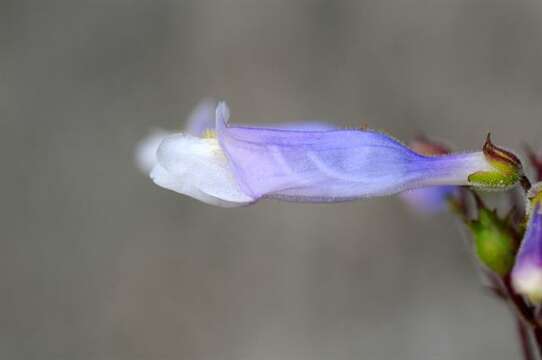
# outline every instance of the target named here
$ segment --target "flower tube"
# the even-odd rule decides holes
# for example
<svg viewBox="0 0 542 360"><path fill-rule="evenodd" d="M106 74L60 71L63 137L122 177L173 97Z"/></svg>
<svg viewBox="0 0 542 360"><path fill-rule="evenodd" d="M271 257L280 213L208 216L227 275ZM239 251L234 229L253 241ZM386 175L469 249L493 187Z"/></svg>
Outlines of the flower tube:
<svg viewBox="0 0 542 360"><path fill-rule="evenodd" d="M425 214L434 214L445 210L449 208L449 200L456 198L459 194L459 188L456 186L432 186L406 191L400 194L401 199L417 212ZM430 141L424 137L418 139L410 144L410 148L416 152L423 155L434 156L449 154L450 150L446 147L440 144Z"/></svg>
<svg viewBox="0 0 542 360"><path fill-rule="evenodd" d="M531 302L538 304L542 303L542 183L537 183L530 191L528 195L529 199L528 207L529 211L529 218L526 232L517 255L514 267L512 271L512 284L517 292L529 298Z"/></svg>

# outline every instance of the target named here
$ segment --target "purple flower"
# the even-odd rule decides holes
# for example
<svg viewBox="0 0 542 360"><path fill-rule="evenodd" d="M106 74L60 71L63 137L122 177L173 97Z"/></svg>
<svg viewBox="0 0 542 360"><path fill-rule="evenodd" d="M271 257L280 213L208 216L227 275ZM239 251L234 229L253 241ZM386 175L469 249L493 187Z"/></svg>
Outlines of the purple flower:
<svg viewBox="0 0 542 360"><path fill-rule="evenodd" d="M401 194L401 199L407 203L411 207L420 213L427 214L432 214L448 210L448 201L458 196L459 190L457 186L433 186L406 191Z"/></svg>
<svg viewBox="0 0 542 360"><path fill-rule="evenodd" d="M228 124L229 111L224 102L216 108L216 127L214 132L207 132L204 137L197 137L187 134L177 134L166 137L161 143L157 152L158 163L150 175L158 185L196 198L208 203L223 206L236 206L248 204L263 198L273 198L305 202L335 202L375 196L387 195L425 186L452 185L474 185L488 187L501 187L515 184L509 178L518 171L511 162L502 165L498 158L490 158L482 151L438 156L420 155L386 134L370 130L306 129L302 126L290 129L233 126Z"/></svg>
<svg viewBox="0 0 542 360"><path fill-rule="evenodd" d="M542 303L542 182L533 186L528 195L529 199L529 219L526 232L517 255L515 264L512 273L512 282L514 287L517 292L528 297L532 302L537 304Z"/></svg>

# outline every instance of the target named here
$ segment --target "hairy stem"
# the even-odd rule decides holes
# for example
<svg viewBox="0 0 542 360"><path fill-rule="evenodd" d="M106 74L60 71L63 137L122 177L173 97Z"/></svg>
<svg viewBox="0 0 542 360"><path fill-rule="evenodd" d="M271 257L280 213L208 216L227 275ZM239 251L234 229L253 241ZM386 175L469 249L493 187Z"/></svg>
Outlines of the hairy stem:
<svg viewBox="0 0 542 360"><path fill-rule="evenodd" d="M536 344L536 346L539 356L539 358L542 358L542 328L538 327L535 327L533 330L534 335Z"/></svg>
<svg viewBox="0 0 542 360"><path fill-rule="evenodd" d="M532 185L531 182L527 176L523 175L520 179L520 184L525 192L526 193L530 190Z"/></svg>
<svg viewBox="0 0 542 360"><path fill-rule="evenodd" d="M517 294L512 287L510 275L507 275L502 279L504 288L510 303L511 303L517 314L519 319L523 321L527 325L534 329L539 327L537 323L534 318L534 315L532 310L525 302L522 297Z"/></svg>
<svg viewBox="0 0 542 360"><path fill-rule="evenodd" d="M529 332L529 328L526 325L521 319L517 319L517 329L522 352L524 360L535 360L535 355L532 350Z"/></svg>

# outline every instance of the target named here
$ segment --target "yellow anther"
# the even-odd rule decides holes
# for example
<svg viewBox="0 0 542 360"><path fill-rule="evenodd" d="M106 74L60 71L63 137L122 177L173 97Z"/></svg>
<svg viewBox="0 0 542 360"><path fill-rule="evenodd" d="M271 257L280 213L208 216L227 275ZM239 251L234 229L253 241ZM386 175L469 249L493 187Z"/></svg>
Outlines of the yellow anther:
<svg viewBox="0 0 542 360"><path fill-rule="evenodd" d="M216 131L213 129L207 129L203 132L202 137L202 138L207 139L212 139L216 138Z"/></svg>

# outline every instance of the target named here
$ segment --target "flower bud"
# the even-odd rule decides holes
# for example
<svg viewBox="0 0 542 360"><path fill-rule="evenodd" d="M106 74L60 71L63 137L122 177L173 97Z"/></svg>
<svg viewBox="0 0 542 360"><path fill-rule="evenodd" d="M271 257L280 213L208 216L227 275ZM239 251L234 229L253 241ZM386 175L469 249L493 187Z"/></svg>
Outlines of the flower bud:
<svg viewBox="0 0 542 360"><path fill-rule="evenodd" d="M513 231L506 222L498 217L496 211L491 211L484 207L479 209L479 218L469 224L470 229L474 238L474 243L477 257L487 268L501 276L508 274L514 264L514 260L516 249Z"/></svg>
<svg viewBox="0 0 542 360"><path fill-rule="evenodd" d="M529 218L526 231L519 250L512 274L512 283L516 291L520 294L528 297L532 303L537 304L542 303L542 182L533 186L528 195L528 206Z"/></svg>

